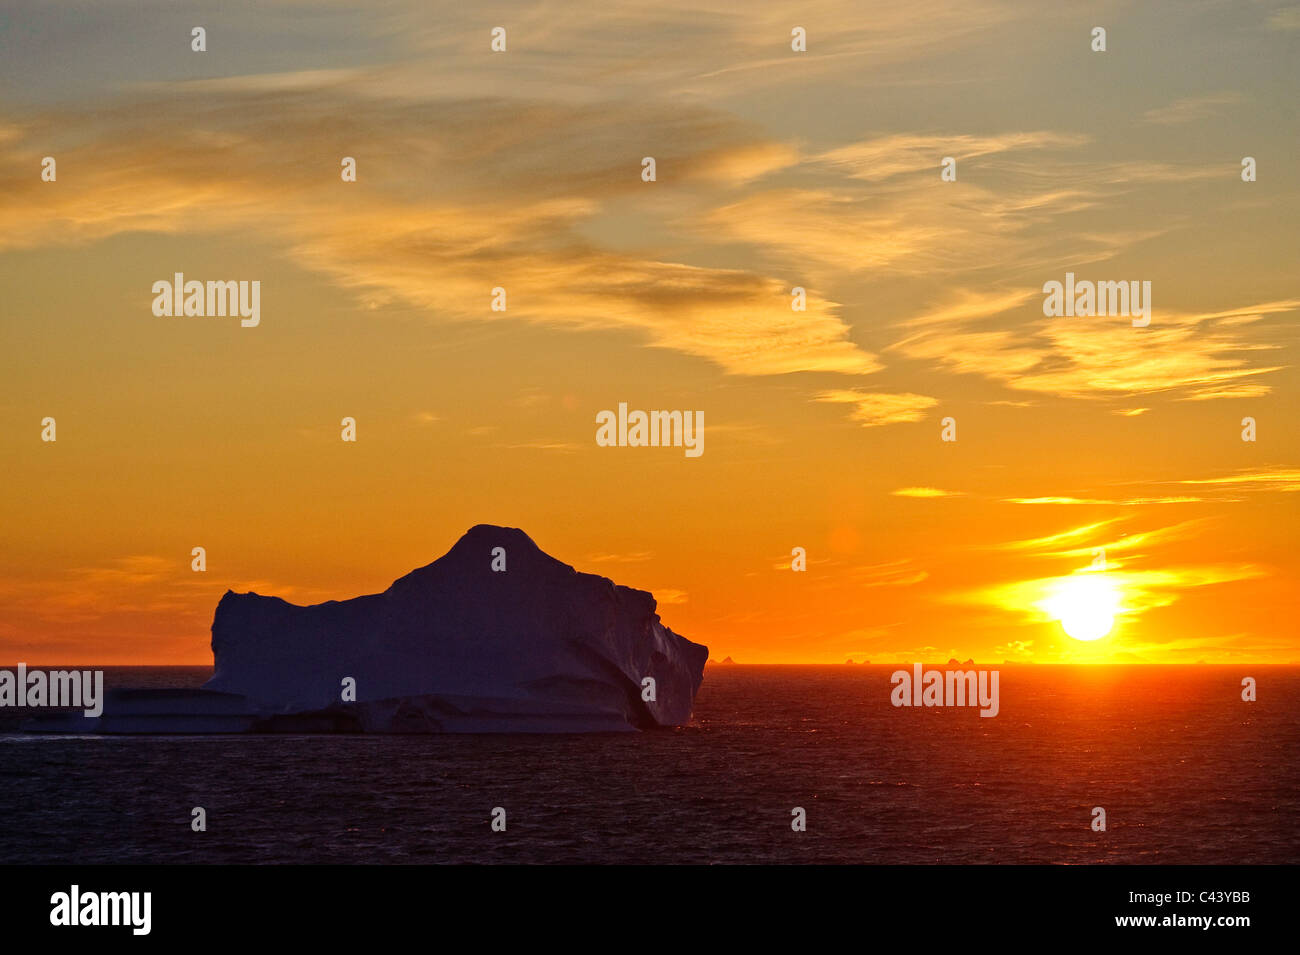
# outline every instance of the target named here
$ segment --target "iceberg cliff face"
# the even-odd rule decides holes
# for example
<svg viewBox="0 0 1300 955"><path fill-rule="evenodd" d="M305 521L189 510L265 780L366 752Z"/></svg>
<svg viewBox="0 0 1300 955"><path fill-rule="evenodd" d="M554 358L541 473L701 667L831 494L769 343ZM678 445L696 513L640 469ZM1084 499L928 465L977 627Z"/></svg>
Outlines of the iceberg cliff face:
<svg viewBox="0 0 1300 955"><path fill-rule="evenodd" d="M444 557L395 581L384 593L300 608L276 597L226 592L217 607L211 632L216 671L204 689L243 696L266 722L261 728L307 729L317 722L371 732L582 731L646 728L687 723L702 676L708 649L679 636L660 623L653 596L577 570L543 553L522 530L480 524L466 533ZM654 701L643 700L643 680L654 680ZM342 697L346 679L355 681L355 702Z"/></svg>

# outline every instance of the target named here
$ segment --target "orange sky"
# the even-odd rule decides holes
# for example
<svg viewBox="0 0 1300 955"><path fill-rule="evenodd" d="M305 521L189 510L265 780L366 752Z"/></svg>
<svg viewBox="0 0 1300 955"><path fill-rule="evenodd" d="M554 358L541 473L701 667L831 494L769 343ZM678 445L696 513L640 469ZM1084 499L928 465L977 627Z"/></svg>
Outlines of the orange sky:
<svg viewBox="0 0 1300 955"><path fill-rule="evenodd" d="M166 5L18 4L0 33L0 663L208 663L211 612L227 587L309 603L373 592L442 554L474 523L517 525L557 559L654 593L669 627L741 662L966 660L1060 662L1300 662L1295 593L1300 440L1296 426L1297 58L1300 16L1282 4L1106 4L1087 12L1016 2L758 5L741 16L731 4L490 5L432 15L414 1L301 16L300 3L230 3L208 21L208 52L189 50L193 13ZM180 271L189 278L261 281L261 322L153 315L151 285ZM595 414L624 400L633 408L703 410L706 449L597 447ZM1043 283L1078 278L1152 282L1152 322L1043 315ZM1113 630L1092 643L1069 638L1052 614L1100 549L1118 604ZM507 26L508 52L490 53L489 29ZM1106 54L1088 49L1098 22L1110 31ZM340 181L342 156L357 158L358 182ZM808 29L808 52L789 50L794 25ZM207 573L189 570L193 546L207 548ZM1258 182L1241 181L1241 157L1257 158ZM340 441L342 417L356 417L358 442ZM940 181L942 157L957 158L957 182ZM57 158L57 181L41 182L41 157ZM657 182L641 181L641 157L656 157ZM808 311L791 311L791 287L807 289ZM41 442L43 417L57 419L57 442ZM505 313L488 308L496 286L509 292ZM791 571L792 548L807 549L807 571ZM940 441L943 418L956 418L957 441ZM1241 441L1243 417L1257 420L1257 441Z"/></svg>

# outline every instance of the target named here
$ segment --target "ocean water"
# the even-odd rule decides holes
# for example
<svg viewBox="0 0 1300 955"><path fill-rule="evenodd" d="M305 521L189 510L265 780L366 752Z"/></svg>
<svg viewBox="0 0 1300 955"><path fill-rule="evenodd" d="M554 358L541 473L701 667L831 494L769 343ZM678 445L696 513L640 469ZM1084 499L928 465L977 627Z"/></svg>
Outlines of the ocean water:
<svg viewBox="0 0 1300 955"><path fill-rule="evenodd" d="M709 666L689 727L639 734L552 736L420 736L52 737L0 732L0 860L9 863L1013 863L1292 863L1300 860L1300 668L1258 666L1138 667L1001 666L999 716L981 719L976 708L895 708L889 703L891 666ZM109 668L108 686L197 686L208 676L207 668ZM1258 680L1258 702L1240 700L1242 676ZM207 810L207 832L190 831L191 808ZM1107 810L1107 832L1089 827L1095 805ZM491 831L492 808L506 809L507 831ZM791 831L792 808L807 812L807 832Z"/></svg>

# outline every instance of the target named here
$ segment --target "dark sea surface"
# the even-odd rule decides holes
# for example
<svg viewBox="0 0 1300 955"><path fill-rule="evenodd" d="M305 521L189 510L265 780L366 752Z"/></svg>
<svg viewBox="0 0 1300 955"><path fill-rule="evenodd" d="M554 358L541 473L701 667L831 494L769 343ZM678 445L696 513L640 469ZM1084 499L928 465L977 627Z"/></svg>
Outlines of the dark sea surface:
<svg viewBox="0 0 1300 955"><path fill-rule="evenodd" d="M1275 666L1115 667L1000 666L1000 715L981 719L976 708L894 708L890 703L892 666L708 666L690 726L649 733L557 736L232 736L64 737L0 733L0 863L432 863L465 862L588 863L1295 863L1300 856L1300 668ZM209 668L105 668L107 686L199 686ZM1258 703L1241 701L1242 676L1258 680ZM191 808L207 810L207 832L190 831ZM791 831L792 807L807 809L807 832ZM491 831L491 812L498 805L507 811L507 831ZM1095 805L1107 810L1107 832L1089 828Z"/></svg>

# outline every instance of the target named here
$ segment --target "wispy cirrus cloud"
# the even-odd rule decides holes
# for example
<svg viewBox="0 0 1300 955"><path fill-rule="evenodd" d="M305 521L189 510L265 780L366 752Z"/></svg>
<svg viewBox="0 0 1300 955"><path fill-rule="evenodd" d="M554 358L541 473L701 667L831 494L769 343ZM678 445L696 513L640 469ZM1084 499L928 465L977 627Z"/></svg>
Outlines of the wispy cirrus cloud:
<svg viewBox="0 0 1300 955"><path fill-rule="evenodd" d="M1287 32L1300 31L1300 6L1293 5L1280 8L1271 13L1266 23L1269 30L1279 32Z"/></svg>
<svg viewBox="0 0 1300 955"><path fill-rule="evenodd" d="M867 392L859 389L842 389L819 392L814 397L817 401L851 405L850 418L868 428L891 424L913 422L923 420L931 408L938 404L938 399L923 395L908 393Z"/></svg>
<svg viewBox="0 0 1300 955"><path fill-rule="evenodd" d="M645 552L634 552L622 554L616 553L605 553L589 555L587 560L593 563L635 563L647 561L653 559L655 554L646 550Z"/></svg>
<svg viewBox="0 0 1300 955"><path fill-rule="evenodd" d="M1072 397L1170 392L1184 400L1268 395L1273 386L1261 378L1287 366L1259 362L1256 356L1278 350L1284 337L1277 329L1263 335L1247 326L1300 308L1300 300L1287 299L1201 313L1156 309L1149 328L1132 329L1127 320L1103 317L1043 319L1037 306L1042 296L1038 289L1005 292L969 292L899 325L905 336L887 349L911 358L937 362L956 372L980 374L1014 389Z"/></svg>
<svg viewBox="0 0 1300 955"><path fill-rule="evenodd" d="M929 499L954 496L960 496L963 492L950 491L938 488L921 486L919 487L903 487L890 492L894 496L923 499Z"/></svg>
<svg viewBox="0 0 1300 955"><path fill-rule="evenodd" d="M1074 586L1081 576L1099 574L1119 600L1118 612L1131 620L1151 610L1172 605L1192 590L1270 576L1274 570L1255 562L1187 562L1188 542L1197 537L1213 522L1213 518L1201 518L1116 534L1119 518L1109 518L1035 538L1011 540L992 545L994 549L1019 554L1032 561L1069 560L1076 562L1074 569L1064 574L1031 576L960 589L940 595L941 601L974 604L994 608L1024 622L1044 622L1058 619L1063 600L1066 607L1080 593Z"/></svg>
<svg viewBox="0 0 1300 955"><path fill-rule="evenodd" d="M824 282L844 273L872 273L911 277L979 272L987 268L990 255L1005 261L1030 262L1047 254L1042 230L1058 216L1090 207L1095 201L1081 190L1060 187L1030 191L1021 186L1005 190L964 182L959 190L937 191L940 154L933 157L933 177L907 177L879 186L852 180L846 169L835 170L842 178L813 185L772 185L697 212L683 220L683 226L698 235L716 236L750 246L763 260L800 263L804 273ZM1081 234L1070 238L1070 246L1089 248L1087 259L1102 259L1112 254L1119 235Z"/></svg>
<svg viewBox="0 0 1300 955"><path fill-rule="evenodd" d="M1040 130L1023 132L1015 131L993 136L957 134L947 136L900 133L858 142L819 153L809 159L812 163L828 166L853 179L876 182L909 173L927 172L937 177L941 159L947 155L961 161L1020 150L1049 148L1056 149L1078 148L1090 141L1087 135Z"/></svg>
<svg viewBox="0 0 1300 955"><path fill-rule="evenodd" d="M1082 540L1089 540L1095 538L1101 530L1115 523L1118 517L1091 523L1046 536L1008 541L994 545L996 549L1015 551L1031 551L1044 553L1058 551L1060 545Z"/></svg>
<svg viewBox="0 0 1300 955"><path fill-rule="evenodd" d="M240 591L273 592L282 596L313 596L324 600L336 595L324 591L281 584L262 579L244 579L219 583L191 571L187 561L155 555L128 555L69 569L59 576L37 581L11 580L0 583L0 595L12 620L61 624L65 626L89 623L112 617L127 618L163 613L188 619L210 618L210 609L226 586Z"/></svg>
<svg viewBox="0 0 1300 955"><path fill-rule="evenodd" d="M1026 498L1008 498L1002 499L1008 503L1036 505L1043 504L1058 504L1075 505L1079 504L1129 506L1156 504L1181 504L1202 502L1207 499L1201 497L1181 496L1115 498L1101 498L1089 497L1085 498L1066 496L1049 496Z"/></svg>
<svg viewBox="0 0 1300 955"><path fill-rule="evenodd" d="M1162 546L1166 544L1188 540L1198 535L1211 519L1200 518L1142 531L1136 531L1117 536L1106 535L1097 537L1086 546L1044 551L1042 556L1057 558L1071 557L1076 558L1093 556L1100 547L1107 556L1107 565L1111 564L1110 555L1117 553L1132 553L1144 548Z"/></svg>
<svg viewBox="0 0 1300 955"><path fill-rule="evenodd" d="M1242 469L1232 473L1205 478L1187 478L1142 483L1167 486L1174 485L1198 486L1201 490L1196 494L1113 496L1105 497L1093 495L1082 496L1060 495L1029 497L1006 497L1001 499L1006 503L1036 505L1105 505L1129 507L1144 505L1239 502L1245 499L1239 495L1250 493L1291 493L1300 491L1300 469L1282 465L1273 465L1260 468Z"/></svg>
<svg viewBox="0 0 1300 955"><path fill-rule="evenodd" d="M1300 469L1277 466L1263 469L1245 470L1229 475L1212 478L1194 479L1186 479L1177 483L1189 485L1205 485L1230 488L1242 491L1267 492L1293 492L1300 491Z"/></svg>
<svg viewBox="0 0 1300 955"><path fill-rule="evenodd" d="M374 310L395 303L425 309L433 320L525 321L575 330L621 328L638 333L650 345L710 360L732 374L761 375L808 371L861 375L880 369L880 362L852 342L835 304L811 291L804 312L791 312L788 283L752 270L699 265L595 244L582 231L610 201L643 197L638 151L628 153L625 143L646 138L659 143L659 161L675 175L700 184L745 177L784 161L784 149L756 138L734 121L699 108L574 106L483 101L407 103L357 102L347 111L297 90L230 92L105 107L92 114L50 113L17 124L23 134L4 143L6 204L0 211L0 249L88 243L125 233L256 235L282 246L293 261L326 276ZM325 160L309 171L283 165L282 155L351 156L363 144L357 193L341 193L337 169ZM55 190L20 172L53 143L57 144L64 181ZM498 285L512 290L508 313L486 307L488 290Z"/></svg>
<svg viewBox="0 0 1300 955"><path fill-rule="evenodd" d="M1222 112L1224 108L1241 103L1243 98L1238 92L1224 92L1180 99L1165 106L1148 110L1144 115L1146 121L1160 125L1178 125L1205 120L1215 116Z"/></svg>
<svg viewBox="0 0 1300 955"><path fill-rule="evenodd" d="M1154 569L1123 569L1106 571L1105 576L1121 597L1120 613L1132 619L1148 611L1172 605L1191 590L1265 577L1271 573L1267 567L1251 563L1182 564ZM968 589L945 595L943 599L950 602L980 604L996 609L1024 622L1047 622L1056 619L1048 609L1066 582L1076 578L1078 573L1032 578Z"/></svg>

